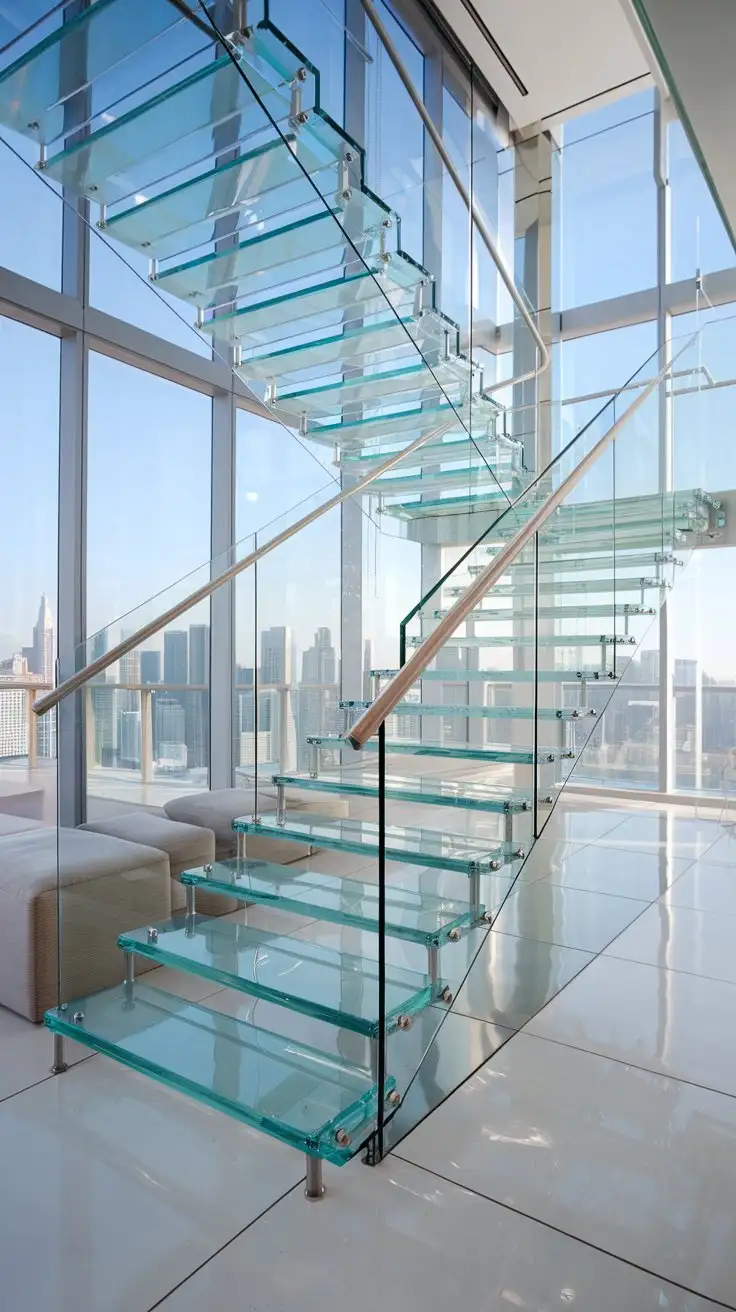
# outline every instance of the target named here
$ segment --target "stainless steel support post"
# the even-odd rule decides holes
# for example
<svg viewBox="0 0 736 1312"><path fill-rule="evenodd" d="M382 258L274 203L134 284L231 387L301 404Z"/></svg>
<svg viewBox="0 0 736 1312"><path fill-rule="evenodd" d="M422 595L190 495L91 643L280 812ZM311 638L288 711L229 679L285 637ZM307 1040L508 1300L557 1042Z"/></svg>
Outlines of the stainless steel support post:
<svg viewBox="0 0 736 1312"><path fill-rule="evenodd" d="M65 1039L63 1035L56 1033L53 1036L53 1063L51 1069L52 1074L59 1074L65 1072L68 1068L68 1064L65 1057Z"/></svg>
<svg viewBox="0 0 736 1312"><path fill-rule="evenodd" d="M125 973L124 982L126 986L132 986L135 978L135 952L127 952L124 954L125 960Z"/></svg>
<svg viewBox="0 0 736 1312"><path fill-rule="evenodd" d="M437 946L431 946L427 948L428 960L428 975L434 992L438 983L439 977L439 951Z"/></svg>
<svg viewBox="0 0 736 1312"><path fill-rule="evenodd" d="M505 843L513 843L514 839L514 816L512 811L508 810L504 812L504 818L503 835Z"/></svg>
<svg viewBox="0 0 736 1312"><path fill-rule="evenodd" d="M320 1158L306 1155L306 1164L305 1197L311 1201L320 1200L324 1196L323 1173L323 1164Z"/></svg>
<svg viewBox="0 0 736 1312"><path fill-rule="evenodd" d="M242 832L238 832L237 837L237 856L239 860L244 860L246 857L246 835Z"/></svg>
<svg viewBox="0 0 736 1312"><path fill-rule="evenodd" d="M474 919L478 918L481 901L480 896L480 883L481 875L480 868L476 863L472 863L469 872L469 899L474 915Z"/></svg>
<svg viewBox="0 0 736 1312"><path fill-rule="evenodd" d="M285 786L280 783L277 787L276 825L284 826L286 822L286 813Z"/></svg>
<svg viewBox="0 0 736 1312"><path fill-rule="evenodd" d="M319 771L319 748L317 744L312 743L308 746L310 747L309 760L309 773L311 778L317 778Z"/></svg>

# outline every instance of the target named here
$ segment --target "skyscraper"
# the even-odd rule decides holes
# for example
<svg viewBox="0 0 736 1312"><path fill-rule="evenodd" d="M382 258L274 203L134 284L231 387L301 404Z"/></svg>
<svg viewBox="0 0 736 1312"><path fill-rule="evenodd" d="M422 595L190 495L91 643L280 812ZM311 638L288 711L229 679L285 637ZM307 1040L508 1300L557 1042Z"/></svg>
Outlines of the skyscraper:
<svg viewBox="0 0 736 1312"><path fill-rule="evenodd" d="M336 671L337 667L335 650L332 644L330 628L320 627L315 634L314 645L303 653L302 664L302 684L321 685L327 684L333 686L336 682Z"/></svg>
<svg viewBox="0 0 736 1312"><path fill-rule="evenodd" d="M186 685L188 681L188 635L186 631L179 631L169 630L164 632L164 681L167 686L176 685Z"/></svg>
<svg viewBox="0 0 736 1312"><path fill-rule="evenodd" d="M157 699L155 709L154 738L156 760L176 760L186 765L187 761L186 740L186 723L185 710L179 699L162 696Z"/></svg>
<svg viewBox="0 0 736 1312"><path fill-rule="evenodd" d="M22 653L28 663L29 673L39 676L47 683L53 684L55 655L55 639L52 615L46 594L42 594L39 609L37 621L33 629L33 639L32 646L24 648Z"/></svg>
<svg viewBox="0 0 736 1312"><path fill-rule="evenodd" d="M125 711L120 714L120 765L125 768L135 769L139 767L141 762L141 715L139 711Z"/></svg>
<svg viewBox="0 0 736 1312"><path fill-rule="evenodd" d="M276 626L261 632L261 656L260 681L264 684L292 684L292 666L293 644L292 632L289 626Z"/></svg>
<svg viewBox="0 0 736 1312"><path fill-rule="evenodd" d="M186 731L187 759L189 767L201 767L209 765L209 700L210 630L208 625L191 625L189 629L189 683L195 686L186 695Z"/></svg>
<svg viewBox="0 0 736 1312"><path fill-rule="evenodd" d="M339 732L342 727L342 718L338 708L337 662L329 627L320 627L315 634L314 645L303 653L302 664L302 681L296 697L295 713L297 718L297 765L304 769L308 763L310 749L306 741L307 734L315 733Z"/></svg>
<svg viewBox="0 0 736 1312"><path fill-rule="evenodd" d="M149 651L142 651L140 654L140 680L142 684L161 684L161 652L154 650Z"/></svg>

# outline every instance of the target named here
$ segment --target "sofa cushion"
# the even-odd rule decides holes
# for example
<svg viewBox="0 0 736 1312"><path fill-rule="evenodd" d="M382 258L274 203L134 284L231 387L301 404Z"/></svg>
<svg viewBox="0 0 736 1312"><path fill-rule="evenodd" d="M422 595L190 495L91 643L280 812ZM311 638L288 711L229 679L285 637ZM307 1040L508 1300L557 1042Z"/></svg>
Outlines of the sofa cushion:
<svg viewBox="0 0 736 1312"><path fill-rule="evenodd" d="M57 1004L57 876L61 896L62 982L63 997L69 999L108 987L123 978L124 964L116 942L120 932L170 917L171 911L171 883L168 857L159 850L106 835L74 829L40 828L0 838L0 1004L38 1022L46 1009ZM149 964L140 959L139 969L149 969Z"/></svg>
<svg viewBox="0 0 736 1312"><path fill-rule="evenodd" d="M184 870L198 867L213 862L215 855L215 836L212 830L201 826L176 821L163 814L157 815L141 810L121 814L80 825L80 829L108 835L158 849L168 854L172 878L178 879Z"/></svg>
<svg viewBox="0 0 736 1312"><path fill-rule="evenodd" d="M19 816L0 813L0 838L15 834L32 830L42 829L46 827L39 821Z"/></svg>
<svg viewBox="0 0 736 1312"><path fill-rule="evenodd" d="M249 788L206 791L167 801L164 808L169 818L194 824L202 824L213 830L216 838L216 856L218 860L225 859L236 852L237 839L232 829L233 819L251 816L254 810L254 794ZM248 835L247 840L247 853L253 859L267 860L279 864L288 864L309 855L309 845L265 835ZM343 798L320 795L320 806L311 806L312 796L299 790L286 790L287 811L302 811L314 809L324 816L338 817L347 814L347 804ZM265 787L259 790L255 803L260 814L269 814L275 811L277 803L276 788Z"/></svg>

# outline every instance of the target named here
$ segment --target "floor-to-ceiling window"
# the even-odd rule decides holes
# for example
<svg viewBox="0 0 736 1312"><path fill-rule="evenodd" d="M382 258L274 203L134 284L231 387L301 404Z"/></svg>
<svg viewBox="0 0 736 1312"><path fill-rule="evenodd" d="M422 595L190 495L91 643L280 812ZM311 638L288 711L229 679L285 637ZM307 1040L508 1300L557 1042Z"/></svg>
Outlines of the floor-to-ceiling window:
<svg viewBox="0 0 736 1312"><path fill-rule="evenodd" d="M620 387L666 337L678 351L701 329L698 347L689 349L686 368L698 370L672 382L670 401L626 448L628 458L617 463L617 495L703 488L714 494L734 487L735 469L729 436L736 390L731 384L736 298L734 254L680 124L660 107L654 91L646 91L583 115L555 129L562 142L554 167L554 310L558 312L554 368L561 440L572 435L602 402L574 399ZM576 780L606 787L710 793L733 792L733 707L736 703L736 645L722 600L734 550L717 545L694 551L662 613L650 626L574 774Z"/></svg>

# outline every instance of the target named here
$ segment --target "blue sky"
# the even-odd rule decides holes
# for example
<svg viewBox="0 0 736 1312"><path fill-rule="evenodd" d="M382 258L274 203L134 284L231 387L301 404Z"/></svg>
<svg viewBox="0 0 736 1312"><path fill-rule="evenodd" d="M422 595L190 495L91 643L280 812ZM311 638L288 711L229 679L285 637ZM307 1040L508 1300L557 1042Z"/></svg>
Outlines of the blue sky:
<svg viewBox="0 0 736 1312"><path fill-rule="evenodd" d="M90 368L88 544L89 628L94 630L202 563L209 555L209 399L99 356L94 356ZM645 93L574 121L565 128L564 192L556 217L556 309L638 289L654 283L654 186L651 176L651 94ZM6 564L0 603L0 658L12 647L29 641L41 591L55 595L58 341L4 318L0 322L0 394L5 398L0 421L6 473L0 531L0 557ZM335 515L259 570L258 629L290 619L303 649L320 623L339 629L339 521ZM284 430L241 414L238 427L238 535L243 537L326 485L329 475L329 452L308 454ZM401 211L404 247L420 256L423 164L419 131L394 132L405 94L384 60L367 67L369 91L369 180ZM14 203L0 212L0 263L58 289L62 200L0 144L0 188ZM678 124L671 130L672 277L680 278L732 265L734 255ZM209 348L188 322L187 307L168 308L145 283L145 263L124 252L131 269L95 235L92 242L91 281L93 304L197 351ZM684 484L736 485L730 426L731 391L678 405L678 478ZM391 655L399 615L414 602L419 582L419 550L376 533L367 529L365 579L366 628ZM641 325L562 347L558 388L564 396L621 383L654 348L652 325ZM274 14L298 45L327 71L325 106L337 116L342 93L339 25L325 15L326 6L337 14L340 0L311 0L295 8L285 0L274 0ZM732 553L712 553L700 569L705 627L718 641L706 642L708 668L717 674L736 674L732 628L707 597L717 598ZM447 247L446 304L459 316L469 308L462 289L467 263L467 229L454 208L447 209L457 240ZM237 657L247 664L254 645L249 614L255 583L242 584ZM686 616L677 629L677 655L691 655L695 640ZM729 329L723 329L723 345L714 348L721 377L731 358ZM0 42L19 6L0 0ZM403 51L420 81L420 57L401 33ZM698 444L689 437L691 428L706 424L709 440ZM7 138L31 162L34 152L16 136ZM453 128L453 151L460 156L467 145Z"/></svg>

